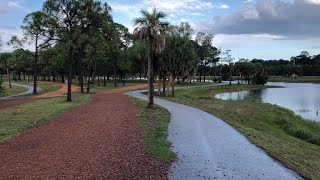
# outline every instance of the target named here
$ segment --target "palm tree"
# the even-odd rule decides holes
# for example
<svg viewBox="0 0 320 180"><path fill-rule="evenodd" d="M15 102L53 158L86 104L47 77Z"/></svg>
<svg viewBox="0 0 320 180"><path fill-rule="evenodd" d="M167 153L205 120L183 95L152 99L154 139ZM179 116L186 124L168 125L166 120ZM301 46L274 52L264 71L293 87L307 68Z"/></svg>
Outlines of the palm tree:
<svg viewBox="0 0 320 180"><path fill-rule="evenodd" d="M136 27L133 33L137 35L139 39L143 40L147 43L148 47L148 103L147 107L152 108L154 105L153 95L154 91L153 80L154 80L153 76L153 72L154 60L157 54L161 53L165 46L165 32L169 24L167 22L163 22L162 19L164 19L167 15L161 11L159 12L158 13L155 7L151 12L144 10L141 11L142 17L134 19L134 23L137 28Z"/></svg>

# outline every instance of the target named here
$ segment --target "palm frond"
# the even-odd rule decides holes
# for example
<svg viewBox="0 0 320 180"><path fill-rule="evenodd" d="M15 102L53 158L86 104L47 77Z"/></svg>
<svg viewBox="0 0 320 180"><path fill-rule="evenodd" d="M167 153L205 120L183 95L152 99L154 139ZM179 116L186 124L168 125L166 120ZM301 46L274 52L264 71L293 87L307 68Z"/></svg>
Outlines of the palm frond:
<svg viewBox="0 0 320 180"><path fill-rule="evenodd" d="M135 26L139 26L148 25L148 21L145 17L141 17L139 18L135 18L133 21Z"/></svg>
<svg viewBox="0 0 320 180"><path fill-rule="evenodd" d="M157 12L156 11L155 17L157 20L162 19L167 17L167 14L161 11Z"/></svg>

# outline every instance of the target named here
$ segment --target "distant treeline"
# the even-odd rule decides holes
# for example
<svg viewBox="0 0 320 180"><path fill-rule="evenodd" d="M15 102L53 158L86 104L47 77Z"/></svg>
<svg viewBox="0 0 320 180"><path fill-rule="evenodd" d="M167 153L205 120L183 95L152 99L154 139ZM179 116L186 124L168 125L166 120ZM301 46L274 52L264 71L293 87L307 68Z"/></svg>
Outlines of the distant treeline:
<svg viewBox="0 0 320 180"><path fill-rule="evenodd" d="M284 60L282 59L278 60L274 60L252 59L253 60L245 59L241 59L235 63L232 70L235 73L232 75L236 75L237 69L237 64L242 64L245 62L247 63L260 64L264 67L264 71L266 75L271 76L285 76L285 77L297 75L300 76L320 76L320 54L312 56L306 51L302 51L300 55L292 57L290 60ZM233 67L226 64L213 66L207 68L206 72L208 72L207 75L214 76L219 76L221 71L222 76L224 76L224 79L228 79L228 76L230 72L230 67Z"/></svg>

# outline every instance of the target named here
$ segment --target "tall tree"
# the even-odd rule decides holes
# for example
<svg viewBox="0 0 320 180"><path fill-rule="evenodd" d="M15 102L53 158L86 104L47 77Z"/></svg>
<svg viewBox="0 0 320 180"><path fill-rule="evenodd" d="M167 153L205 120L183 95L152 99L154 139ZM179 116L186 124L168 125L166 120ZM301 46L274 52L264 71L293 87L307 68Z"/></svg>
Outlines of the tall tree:
<svg viewBox="0 0 320 180"><path fill-rule="evenodd" d="M223 53L224 57L222 58L225 63L229 66L229 83L231 86L232 76L233 69L234 63L233 65L234 58L232 58L232 56L230 52L231 52L231 50L227 50Z"/></svg>
<svg viewBox="0 0 320 180"><path fill-rule="evenodd" d="M147 43L148 47L148 103L147 107L154 107L154 100L153 95L154 91L154 87L153 83L154 79L154 71L153 73L154 65L154 61L157 54L161 53L165 46L165 40L166 36L165 35L168 24L167 22L162 21L167 15L160 11L158 12L155 7L151 12L144 10L141 11L142 17L134 19L134 23L137 27L134 31L135 34L138 35L138 38L143 40Z"/></svg>
<svg viewBox="0 0 320 180"><path fill-rule="evenodd" d="M50 19L52 19L47 27L53 30L55 39L66 42L68 47L68 61L67 65L68 79L68 83L67 102L72 100L71 88L72 80L72 69L74 58L74 49L79 38L81 36L86 33L91 29L96 29L101 26L105 16L110 16L110 12L111 10L110 6L106 3L102 5L100 1L92 0L48 0L44 3L43 10Z"/></svg>
<svg viewBox="0 0 320 180"><path fill-rule="evenodd" d="M24 38L22 41L18 42L19 41L17 38L13 38L11 41L12 44L16 44L17 45L24 42L28 41L30 42L34 41L34 51L35 49L34 56L34 61L32 62L33 76L33 94L37 94L37 81L38 71L39 51L40 49L47 45L48 41L44 41L40 42L45 36L49 36L47 29L45 29L45 25L47 22L47 18L45 14L42 12L39 11L28 14L23 21L24 25L20 27L24 30Z"/></svg>
<svg viewBox="0 0 320 180"><path fill-rule="evenodd" d="M206 34L202 32L199 32L196 36L195 40L198 44L197 51L200 61L199 63L202 70L204 82L206 81L206 70L208 65L212 64L216 64L219 60L218 56L220 53L220 51L216 48L212 46L213 37L214 36L210 34ZM200 82L201 80L201 69L199 74L200 76Z"/></svg>

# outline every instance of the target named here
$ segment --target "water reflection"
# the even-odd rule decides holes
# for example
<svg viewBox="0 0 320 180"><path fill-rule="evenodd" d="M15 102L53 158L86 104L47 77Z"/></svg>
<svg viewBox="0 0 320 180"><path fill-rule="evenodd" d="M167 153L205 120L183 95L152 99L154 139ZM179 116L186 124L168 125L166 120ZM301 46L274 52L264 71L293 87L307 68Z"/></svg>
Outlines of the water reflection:
<svg viewBox="0 0 320 180"><path fill-rule="evenodd" d="M302 116L303 118L316 121L320 121L319 113L320 109L320 96L316 93L320 92L320 84L304 83L268 83L268 85L282 86L286 88L272 88L261 90L255 90L245 91L226 93L217 94L215 97L219 99L226 100L248 100L252 99L261 100L262 102L279 105L279 106L284 107L293 111L297 114Z"/></svg>

